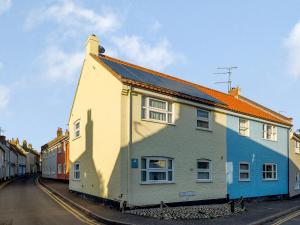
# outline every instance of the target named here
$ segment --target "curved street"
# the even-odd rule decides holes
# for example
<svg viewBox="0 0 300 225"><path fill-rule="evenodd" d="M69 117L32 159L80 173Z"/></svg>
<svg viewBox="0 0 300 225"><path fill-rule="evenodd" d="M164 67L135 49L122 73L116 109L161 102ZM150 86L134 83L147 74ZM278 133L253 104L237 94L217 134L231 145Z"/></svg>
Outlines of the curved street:
<svg viewBox="0 0 300 225"><path fill-rule="evenodd" d="M37 224L42 225L55 224L59 225L66 224L78 225L87 224L100 224L91 220L90 220L74 210L65 206L64 203L60 203L40 188L35 182L35 177L23 177L17 179L0 190L0 225L33 225Z"/></svg>

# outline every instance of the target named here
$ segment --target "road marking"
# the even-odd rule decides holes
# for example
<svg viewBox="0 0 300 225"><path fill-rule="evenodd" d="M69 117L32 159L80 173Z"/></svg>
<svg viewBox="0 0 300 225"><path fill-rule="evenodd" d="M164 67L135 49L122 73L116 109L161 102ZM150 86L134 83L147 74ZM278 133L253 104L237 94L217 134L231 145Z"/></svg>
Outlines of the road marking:
<svg viewBox="0 0 300 225"><path fill-rule="evenodd" d="M11 182L11 180L7 180L9 181L6 181L0 185L0 191L2 189Z"/></svg>
<svg viewBox="0 0 300 225"><path fill-rule="evenodd" d="M64 202L63 201L48 190L46 188L39 184L37 180L39 178L36 178L35 182L38 187L43 191L50 197L58 204L63 208L74 216L79 220L84 223L91 225L97 225L101 224L95 221L90 219L81 213L77 210L73 208L69 205Z"/></svg>
<svg viewBox="0 0 300 225"><path fill-rule="evenodd" d="M297 211L293 213L286 217L279 220L273 224L271 225L279 225L284 223L300 215L300 211Z"/></svg>

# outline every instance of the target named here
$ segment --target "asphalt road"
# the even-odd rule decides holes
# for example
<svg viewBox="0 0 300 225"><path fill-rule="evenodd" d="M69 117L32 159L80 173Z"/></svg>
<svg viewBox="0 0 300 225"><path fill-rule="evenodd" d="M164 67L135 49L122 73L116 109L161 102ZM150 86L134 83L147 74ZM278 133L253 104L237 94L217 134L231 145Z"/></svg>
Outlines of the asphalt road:
<svg viewBox="0 0 300 225"><path fill-rule="evenodd" d="M298 210L294 212L284 216L275 221L276 222L268 223L271 225L299 225L300 223L300 210Z"/></svg>
<svg viewBox="0 0 300 225"><path fill-rule="evenodd" d="M96 222L90 222L83 217L79 215L71 209L64 207L63 203L61 204L36 185L34 177L25 177L23 178L19 178L0 190L0 225L53 225L66 225L70 224L74 225L91 224L97 224Z"/></svg>

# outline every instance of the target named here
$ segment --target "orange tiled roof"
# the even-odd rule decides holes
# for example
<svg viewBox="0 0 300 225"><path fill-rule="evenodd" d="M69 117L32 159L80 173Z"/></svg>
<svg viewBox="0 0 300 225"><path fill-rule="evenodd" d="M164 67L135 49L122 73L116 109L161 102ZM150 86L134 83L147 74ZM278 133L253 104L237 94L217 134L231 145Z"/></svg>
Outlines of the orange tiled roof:
<svg viewBox="0 0 300 225"><path fill-rule="evenodd" d="M102 55L98 56L92 55L98 62L102 57L111 61L121 64L143 71L172 80L183 83L183 84L192 86L207 94L216 99L226 104L224 105L216 104L211 102L211 105L215 105L218 107L246 115L279 123L290 126L293 124L291 119L277 113L272 113L272 110L269 110L265 107L262 106L261 108L259 104L256 105L252 104L248 101L248 103L243 97L239 98L235 97L232 95L225 93L212 89L190 82L181 79L165 74L149 69L132 64L124 61L107 56ZM114 71L119 77L118 78L123 77L115 71ZM147 83L145 87L147 89Z"/></svg>

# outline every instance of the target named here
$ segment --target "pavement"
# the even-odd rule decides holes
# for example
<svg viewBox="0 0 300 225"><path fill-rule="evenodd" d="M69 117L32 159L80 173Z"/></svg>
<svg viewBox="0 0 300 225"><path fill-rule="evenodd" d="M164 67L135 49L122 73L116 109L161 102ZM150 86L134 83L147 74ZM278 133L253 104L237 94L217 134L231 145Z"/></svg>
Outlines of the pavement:
<svg viewBox="0 0 300 225"><path fill-rule="evenodd" d="M35 177L31 176L32 177L21 177L14 180L10 183L0 190L0 225L52 225L73 224L71 225L94 224L86 221L79 217L79 216L72 213L63 207L55 201L47 194L38 187L35 182Z"/></svg>
<svg viewBox="0 0 300 225"><path fill-rule="evenodd" d="M42 179L42 182L46 185L72 201L91 212L103 218L107 218L109 220L118 221L125 224L146 224L153 225L151 224L182 225L197 225L195 224L208 225L212 224L221 225L236 225L249 224L253 225L260 224L271 224L270 222L296 211L300 209L300 198L289 200L263 201L254 201L246 204L247 211L236 216L232 216L223 218L196 220L160 220L152 218L148 218L132 215L124 214L117 210L115 210L103 205L81 197L76 194L69 191L68 188L68 184L59 182L54 180Z"/></svg>

